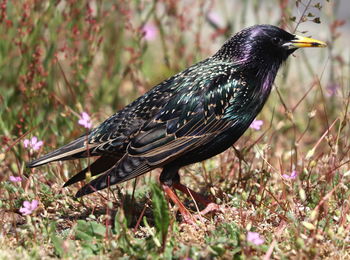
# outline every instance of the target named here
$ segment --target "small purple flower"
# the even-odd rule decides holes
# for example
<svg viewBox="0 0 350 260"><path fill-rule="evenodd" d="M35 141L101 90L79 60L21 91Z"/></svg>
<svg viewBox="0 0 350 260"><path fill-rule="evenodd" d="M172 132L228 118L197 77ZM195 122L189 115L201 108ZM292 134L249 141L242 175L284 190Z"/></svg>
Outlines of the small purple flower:
<svg viewBox="0 0 350 260"><path fill-rule="evenodd" d="M224 27L225 25L225 23L222 18L223 16L218 13L214 11L213 12L209 12L206 17L211 24L212 22L215 26L220 27Z"/></svg>
<svg viewBox="0 0 350 260"><path fill-rule="evenodd" d="M17 182L21 182L22 180L23 179L19 176L10 176L9 179L10 181L16 183Z"/></svg>
<svg viewBox="0 0 350 260"><path fill-rule="evenodd" d="M38 200L33 200L32 202L26 201L23 202L23 208L22 206L19 210L21 214L22 212L22 215L28 215L32 214L35 209L37 208L39 203Z"/></svg>
<svg viewBox="0 0 350 260"><path fill-rule="evenodd" d="M92 127L91 119L88 113L84 112L82 112L80 117L78 123L86 128L88 128L88 129Z"/></svg>
<svg viewBox="0 0 350 260"><path fill-rule="evenodd" d="M260 130L264 122L262 120L258 120L254 119L255 120L251 123L250 128L254 129L255 130Z"/></svg>
<svg viewBox="0 0 350 260"><path fill-rule="evenodd" d="M286 174L283 174L282 177L289 180L292 180L296 178L298 174L297 173L295 170L293 170L290 175Z"/></svg>
<svg viewBox="0 0 350 260"><path fill-rule="evenodd" d="M144 35L144 39L147 41L152 41L156 39L158 33L158 29L157 28L153 23L146 23L141 29L141 30Z"/></svg>
<svg viewBox="0 0 350 260"><path fill-rule="evenodd" d="M259 233L255 232L250 232L250 230L247 234L247 241L255 245L260 245L264 243L264 239L261 237L260 237Z"/></svg>
<svg viewBox="0 0 350 260"><path fill-rule="evenodd" d="M335 96L337 93L339 88L340 88L339 84L333 83L329 84L328 85L326 88L326 95L329 97Z"/></svg>
<svg viewBox="0 0 350 260"><path fill-rule="evenodd" d="M25 139L23 142L24 147L27 148L31 149L35 151L39 150L42 145L43 145L43 141L38 141L38 138L35 136L34 136L30 139Z"/></svg>

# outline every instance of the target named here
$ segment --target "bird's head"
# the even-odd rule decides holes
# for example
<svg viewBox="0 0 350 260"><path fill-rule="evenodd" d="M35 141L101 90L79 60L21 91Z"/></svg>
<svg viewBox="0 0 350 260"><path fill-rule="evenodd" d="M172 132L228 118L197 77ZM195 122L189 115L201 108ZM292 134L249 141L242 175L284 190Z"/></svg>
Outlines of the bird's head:
<svg viewBox="0 0 350 260"><path fill-rule="evenodd" d="M326 47L326 43L313 39L288 33L284 30L272 25L254 25L256 26L249 27L239 32L226 42L216 55L225 59L229 59L232 61L244 64L249 64L256 63L260 64L277 63L279 64L286 60L289 55L299 48L310 47Z"/></svg>

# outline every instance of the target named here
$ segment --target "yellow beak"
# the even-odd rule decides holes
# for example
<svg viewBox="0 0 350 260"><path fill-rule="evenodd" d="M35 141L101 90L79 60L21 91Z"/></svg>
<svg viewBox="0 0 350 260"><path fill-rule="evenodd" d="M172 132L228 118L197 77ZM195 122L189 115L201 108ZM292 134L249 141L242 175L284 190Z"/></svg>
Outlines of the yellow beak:
<svg viewBox="0 0 350 260"><path fill-rule="evenodd" d="M291 41L292 45L298 48L311 47L326 47L327 45L326 43L318 40L306 37L295 35L295 39Z"/></svg>
<svg viewBox="0 0 350 260"><path fill-rule="evenodd" d="M291 41L287 43L284 44L285 47L290 48L297 48L314 47L326 47L327 45L326 43L315 39L310 38L297 35L295 35L295 38Z"/></svg>

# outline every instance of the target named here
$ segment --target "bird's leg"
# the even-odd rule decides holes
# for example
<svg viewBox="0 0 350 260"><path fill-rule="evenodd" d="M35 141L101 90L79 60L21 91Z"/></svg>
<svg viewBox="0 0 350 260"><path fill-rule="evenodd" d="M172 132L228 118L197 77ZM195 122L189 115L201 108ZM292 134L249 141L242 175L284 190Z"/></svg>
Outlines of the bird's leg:
<svg viewBox="0 0 350 260"><path fill-rule="evenodd" d="M168 167L164 167L162 172L159 178L160 183L161 182L163 190L178 208L185 222L189 224L195 224L195 219L182 203L172 188L173 184L179 182L178 168Z"/></svg>
<svg viewBox="0 0 350 260"><path fill-rule="evenodd" d="M168 185L164 184L162 184L162 187L164 191L167 195L174 203L178 207L181 214L185 222L189 224L195 224L195 222L193 217L191 214L182 203L172 189Z"/></svg>
<svg viewBox="0 0 350 260"><path fill-rule="evenodd" d="M219 211L221 210L219 205L210 200L204 196L198 193L187 187L179 182L175 182L177 183L173 183L173 187L178 190L193 198L195 201L200 203L206 207L201 211L200 212L201 215L204 215L211 212L215 211Z"/></svg>

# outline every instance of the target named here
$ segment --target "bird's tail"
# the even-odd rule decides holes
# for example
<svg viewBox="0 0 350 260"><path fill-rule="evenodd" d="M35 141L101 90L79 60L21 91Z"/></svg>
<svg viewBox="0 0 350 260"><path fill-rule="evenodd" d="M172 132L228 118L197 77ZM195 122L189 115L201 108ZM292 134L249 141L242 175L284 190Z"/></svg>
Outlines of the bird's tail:
<svg viewBox="0 0 350 260"><path fill-rule="evenodd" d="M86 157L89 156L89 151L90 149L95 147L97 145L86 145L86 141L87 137L88 136L84 135L68 144L41 157L28 163L27 162L27 167L31 168L35 167L55 161L63 160L67 160Z"/></svg>
<svg viewBox="0 0 350 260"><path fill-rule="evenodd" d="M136 157L130 157L126 154L123 158L118 161L114 166L100 176L93 180L89 183L82 187L77 193L75 197L79 198L80 197L108 187L131 179L143 174L155 168L147 164L146 160L144 158Z"/></svg>
<svg viewBox="0 0 350 260"><path fill-rule="evenodd" d="M105 155L107 156L102 156L99 158L93 163L72 177L65 183L63 187L66 187L75 183L81 181L85 179L88 172L90 172L91 176L95 176L100 174L110 169L111 168L120 160L121 156L115 155L117 156L111 156Z"/></svg>

